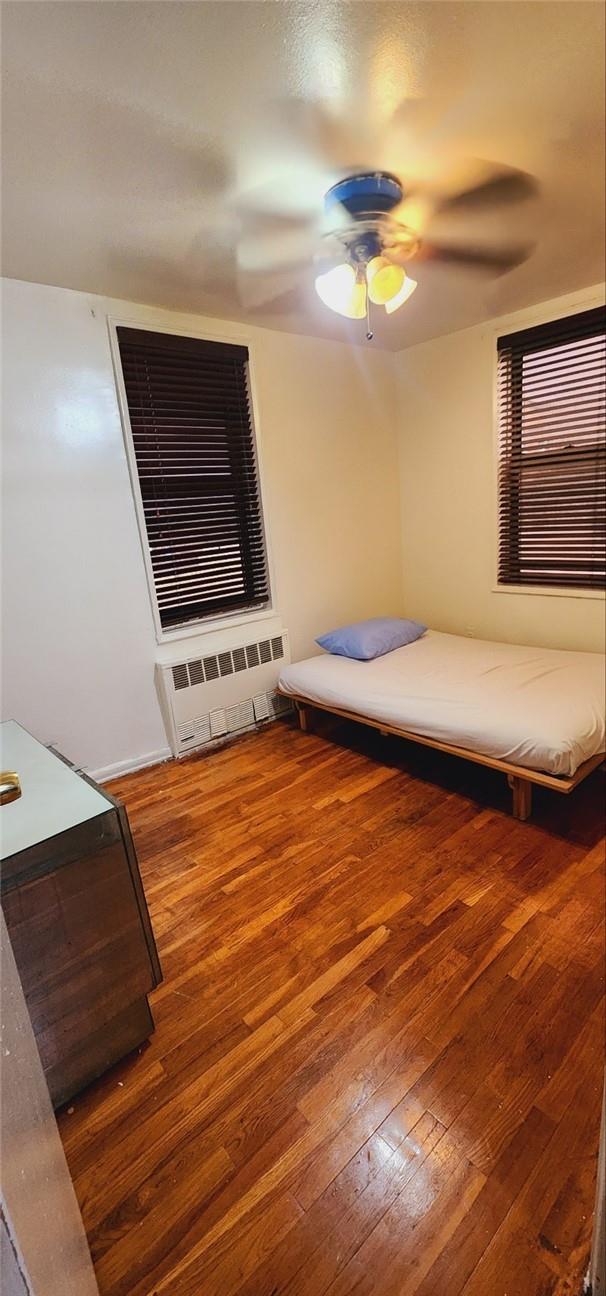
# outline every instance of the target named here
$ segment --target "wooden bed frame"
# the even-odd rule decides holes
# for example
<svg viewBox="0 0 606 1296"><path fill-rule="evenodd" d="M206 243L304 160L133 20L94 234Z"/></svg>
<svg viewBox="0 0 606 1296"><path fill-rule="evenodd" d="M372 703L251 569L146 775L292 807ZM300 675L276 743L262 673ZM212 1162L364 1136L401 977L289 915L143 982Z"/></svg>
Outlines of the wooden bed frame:
<svg viewBox="0 0 606 1296"><path fill-rule="evenodd" d="M523 821L530 817L532 801L532 785L537 784L566 795L604 761L606 753L598 753L580 765L572 777L550 775L544 772L525 768L463 748L401 729L356 713L314 702L300 695L283 693L295 704L301 729L305 731L310 730L310 714L314 709L378 729L381 734L390 734L491 768L506 774L513 794L513 816Z"/></svg>

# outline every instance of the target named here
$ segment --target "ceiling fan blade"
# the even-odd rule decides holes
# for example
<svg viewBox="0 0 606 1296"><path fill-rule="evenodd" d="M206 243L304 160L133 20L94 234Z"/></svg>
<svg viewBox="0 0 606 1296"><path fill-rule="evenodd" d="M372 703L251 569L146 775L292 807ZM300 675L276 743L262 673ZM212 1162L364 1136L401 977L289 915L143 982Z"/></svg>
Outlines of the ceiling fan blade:
<svg viewBox="0 0 606 1296"><path fill-rule="evenodd" d="M423 136L424 146L436 138L454 134L460 135L462 129L466 128L473 105L468 104L468 94L464 92L454 93L450 91L435 92L426 97L412 95L401 100L392 113L386 125L388 130L395 132L404 131L415 137Z"/></svg>
<svg viewBox="0 0 606 1296"><path fill-rule="evenodd" d="M260 213L310 215L321 212L325 192L339 177L368 166L376 151L376 141L369 138L368 123L358 121L355 105L338 115L331 107L297 98L279 98L268 103L260 118L252 121L239 150L237 162L236 203L245 218Z"/></svg>
<svg viewBox="0 0 606 1296"><path fill-rule="evenodd" d="M424 262L437 262L455 265L495 276L510 271L528 259L532 252L534 245L529 244L513 246L508 248L494 248L479 246L424 242L421 247L417 259Z"/></svg>
<svg viewBox="0 0 606 1296"><path fill-rule="evenodd" d="M339 113L321 103L294 98L286 98L272 105L272 117L278 124L278 138L284 141L286 136L291 148L301 149L323 167L342 172L370 166L375 144L367 116L362 116L354 101Z"/></svg>
<svg viewBox="0 0 606 1296"><path fill-rule="evenodd" d="M237 293L239 301L244 310L252 314L268 308L287 293L293 290L297 283L297 277L296 272L289 270L278 270L263 276L237 271Z"/></svg>
<svg viewBox="0 0 606 1296"><path fill-rule="evenodd" d="M480 211L499 205L518 203L537 196L539 189L538 182L531 175L512 168L500 168L480 179L477 184L439 199L436 206L437 212Z"/></svg>
<svg viewBox="0 0 606 1296"><path fill-rule="evenodd" d="M245 174L240 176L240 183L232 200L232 204L239 217L249 222L270 219L289 221L317 218L318 213L322 211L324 194L329 183L323 174L301 166L295 169L285 168L278 163L272 163L267 170L267 178L261 183L247 183Z"/></svg>
<svg viewBox="0 0 606 1296"><path fill-rule="evenodd" d="M290 269L309 264L318 249L320 234L315 224L311 222L298 222L278 228L262 228L241 237L237 246L237 263L240 270L250 274L264 274Z"/></svg>
<svg viewBox="0 0 606 1296"><path fill-rule="evenodd" d="M396 206L390 214L390 218L412 230L417 236L421 237L432 220L435 210L435 201L430 195L405 184L405 195L401 202Z"/></svg>
<svg viewBox="0 0 606 1296"><path fill-rule="evenodd" d="M274 294L263 302L247 308L247 313L252 316L270 316L290 314L294 314L300 311L302 294L300 286L296 285L288 288L281 292Z"/></svg>

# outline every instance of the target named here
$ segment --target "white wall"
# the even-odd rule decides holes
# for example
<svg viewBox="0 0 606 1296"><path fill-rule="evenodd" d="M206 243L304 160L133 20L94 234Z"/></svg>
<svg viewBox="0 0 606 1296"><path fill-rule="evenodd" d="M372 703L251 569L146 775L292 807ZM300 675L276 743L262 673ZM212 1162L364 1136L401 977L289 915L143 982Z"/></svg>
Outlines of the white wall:
<svg viewBox="0 0 606 1296"><path fill-rule="evenodd" d="M153 681L156 643L117 404L106 316L241 337L241 326L168 313L47 286L5 280L3 290L4 677L1 715L16 718L44 742L52 741L72 759L93 771L152 757L167 748ZM273 558L275 604L290 635L294 658L311 654L315 635L348 618L401 611L399 488L392 356L375 350L258 329L246 330L252 344L268 530Z"/></svg>
<svg viewBox="0 0 606 1296"><path fill-rule="evenodd" d="M515 642L592 651L604 651L604 604L601 596L569 596L495 591L497 546L495 460L495 427L493 399L497 333L523 327L601 303L604 289L597 288L547 302L538 307L408 348L396 357L399 406L403 573L406 613L440 630Z"/></svg>

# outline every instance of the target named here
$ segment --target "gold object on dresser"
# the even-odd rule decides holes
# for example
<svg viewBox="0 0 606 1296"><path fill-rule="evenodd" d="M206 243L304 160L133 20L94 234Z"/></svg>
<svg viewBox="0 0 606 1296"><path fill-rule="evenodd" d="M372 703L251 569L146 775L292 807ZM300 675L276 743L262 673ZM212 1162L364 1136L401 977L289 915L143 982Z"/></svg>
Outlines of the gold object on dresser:
<svg viewBox="0 0 606 1296"><path fill-rule="evenodd" d="M7 804L17 799L21 796L21 786L18 774L13 771L2 771L0 774L0 805Z"/></svg>

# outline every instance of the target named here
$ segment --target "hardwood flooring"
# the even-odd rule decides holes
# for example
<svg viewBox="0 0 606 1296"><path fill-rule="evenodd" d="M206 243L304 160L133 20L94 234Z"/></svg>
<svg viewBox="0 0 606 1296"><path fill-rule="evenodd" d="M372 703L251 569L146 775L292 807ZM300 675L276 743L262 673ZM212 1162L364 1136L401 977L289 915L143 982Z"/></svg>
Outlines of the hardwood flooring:
<svg viewBox="0 0 606 1296"><path fill-rule="evenodd" d="M512 820L506 781L488 771L345 724L331 730L335 741L279 723L215 753L133 774L111 785L128 808L166 980L151 998L157 1030L148 1046L118 1065L62 1111L60 1125L103 1296L505 1296L570 1296L580 1291L589 1249L603 1066L603 772L597 771L568 799L537 790L533 821Z"/></svg>

